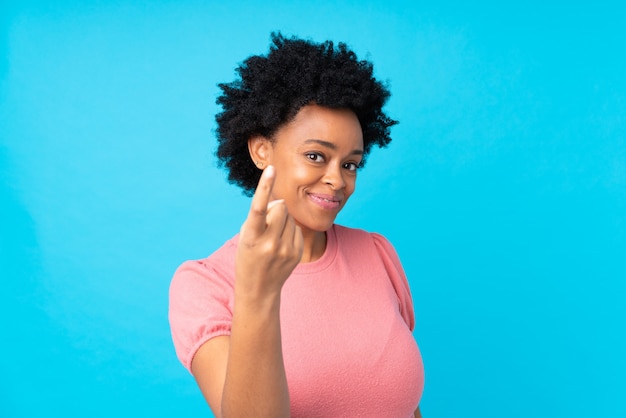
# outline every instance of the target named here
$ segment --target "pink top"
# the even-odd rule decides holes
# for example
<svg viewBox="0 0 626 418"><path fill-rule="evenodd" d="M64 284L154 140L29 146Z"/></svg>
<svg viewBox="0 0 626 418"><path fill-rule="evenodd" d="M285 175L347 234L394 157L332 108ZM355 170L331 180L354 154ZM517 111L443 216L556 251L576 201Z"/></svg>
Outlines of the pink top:
<svg viewBox="0 0 626 418"><path fill-rule="evenodd" d="M322 257L314 262L298 265L283 287L281 298L281 327L283 354L290 395L292 416L321 417L365 416L378 417L412 417L421 397L424 384L424 370L421 356L411 332L414 326L413 307L408 283L395 250L385 238L375 233L334 225L327 233L327 247ZM215 336L229 335L233 311L234 263L237 240L236 236L206 259L184 262L174 275L170 290L170 324L177 356L189 371L193 357L202 344Z"/></svg>

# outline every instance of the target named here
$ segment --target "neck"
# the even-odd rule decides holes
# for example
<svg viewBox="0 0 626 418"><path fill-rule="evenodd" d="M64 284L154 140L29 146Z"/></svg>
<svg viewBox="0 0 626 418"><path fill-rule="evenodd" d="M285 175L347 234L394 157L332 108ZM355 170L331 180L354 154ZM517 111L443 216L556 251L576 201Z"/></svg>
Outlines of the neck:
<svg viewBox="0 0 626 418"><path fill-rule="evenodd" d="M302 229L304 247L303 249L303 253L300 263L306 263L315 261L323 255L326 248L326 233L324 232Z"/></svg>

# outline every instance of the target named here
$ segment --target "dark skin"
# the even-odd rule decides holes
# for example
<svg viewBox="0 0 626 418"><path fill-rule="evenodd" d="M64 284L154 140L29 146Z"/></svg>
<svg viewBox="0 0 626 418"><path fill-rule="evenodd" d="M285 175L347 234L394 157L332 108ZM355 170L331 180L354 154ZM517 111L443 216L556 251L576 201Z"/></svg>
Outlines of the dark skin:
<svg viewBox="0 0 626 418"><path fill-rule="evenodd" d="M288 417L290 412L289 397L282 355L279 312L280 304L280 291L284 282L298 263L302 255L303 243L301 231L287 211L284 201L277 201L269 207L269 200L275 177L275 170L270 166L262 176L247 219L242 227L237 253L235 295L235 306L230 336L211 339L200 348L193 360L192 371L201 390L215 415L219 417L243 416L274 417Z"/></svg>
<svg viewBox="0 0 626 418"><path fill-rule="evenodd" d="M254 137L249 140L249 149L252 160L260 167L265 167L252 201L248 216L241 228L235 263L235 300L231 335L213 338L201 346L192 361L192 372L206 400L217 417L289 417L290 403L282 353L280 326L280 296L282 287L297 264L316 260L323 254L326 244L326 232L354 190L356 181L356 168L361 160L363 152L362 132L356 116L351 111L324 108L310 104L304 107L293 121L280 128L273 138ZM419 407L415 412L415 417L421 417Z"/></svg>

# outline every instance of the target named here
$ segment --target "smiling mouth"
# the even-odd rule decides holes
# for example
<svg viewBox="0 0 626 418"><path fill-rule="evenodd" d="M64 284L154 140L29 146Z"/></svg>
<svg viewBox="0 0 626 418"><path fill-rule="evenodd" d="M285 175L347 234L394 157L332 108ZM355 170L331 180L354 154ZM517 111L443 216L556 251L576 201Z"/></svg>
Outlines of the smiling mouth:
<svg viewBox="0 0 626 418"><path fill-rule="evenodd" d="M339 208L342 200L334 196L329 195L313 194L308 194L309 199L319 206L324 209L328 209L330 210Z"/></svg>

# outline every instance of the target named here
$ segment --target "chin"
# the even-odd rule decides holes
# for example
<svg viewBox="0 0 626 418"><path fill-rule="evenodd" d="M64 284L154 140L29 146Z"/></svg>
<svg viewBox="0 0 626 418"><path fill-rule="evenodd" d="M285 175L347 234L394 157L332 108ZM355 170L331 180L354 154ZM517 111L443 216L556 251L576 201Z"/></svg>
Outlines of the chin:
<svg viewBox="0 0 626 418"><path fill-rule="evenodd" d="M303 223L298 223L301 228L301 229L310 231L319 232L325 232L331 228L335 221L335 217L333 219L326 222L313 222L302 224Z"/></svg>

